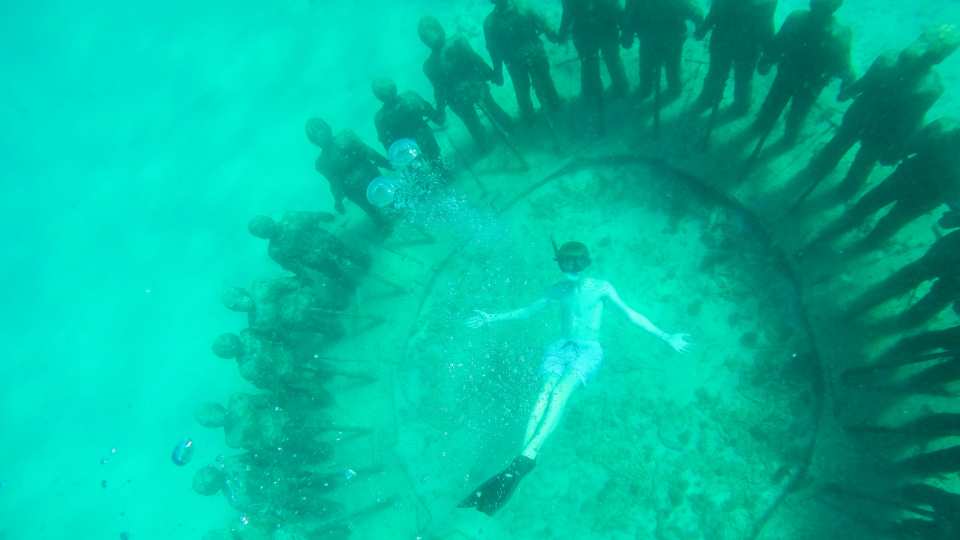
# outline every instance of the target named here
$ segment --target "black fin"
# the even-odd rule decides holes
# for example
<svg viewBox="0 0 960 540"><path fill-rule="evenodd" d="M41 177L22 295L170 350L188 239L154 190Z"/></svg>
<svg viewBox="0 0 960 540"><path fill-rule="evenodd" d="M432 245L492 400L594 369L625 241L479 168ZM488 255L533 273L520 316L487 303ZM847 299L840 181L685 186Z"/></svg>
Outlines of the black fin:
<svg viewBox="0 0 960 540"><path fill-rule="evenodd" d="M461 508L475 508L479 511L491 516L501 508L510 498L522 478L534 468L535 461L524 456L517 456L508 467L482 484L457 505Z"/></svg>

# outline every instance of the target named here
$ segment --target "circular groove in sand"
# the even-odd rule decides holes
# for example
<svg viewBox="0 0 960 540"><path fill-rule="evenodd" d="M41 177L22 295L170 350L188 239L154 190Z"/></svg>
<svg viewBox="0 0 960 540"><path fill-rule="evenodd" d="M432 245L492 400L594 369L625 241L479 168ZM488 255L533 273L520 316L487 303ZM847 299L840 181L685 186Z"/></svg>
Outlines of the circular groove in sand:
<svg viewBox="0 0 960 540"><path fill-rule="evenodd" d="M702 198L704 202L720 206L740 216L759 232L765 247L776 261L779 269L790 282L800 308L799 315L806 340L810 347L809 360L812 365L813 378L811 382L814 398L812 416L814 424L813 431L805 448L800 466L792 469L782 488L755 521L747 538L754 540L760 536L765 526L784 503L788 496L803 480L808 471L817 446L824 412L824 372L819 351L808 315L799 300L802 296L801 283L786 256L770 239L769 232L763 221L752 211L737 200L714 188L701 178L677 168L662 160L626 155L607 155L584 158L576 158L529 185L496 209L496 216L505 214L518 204L551 183L574 173L590 169L620 165L635 165L646 166L683 183ZM447 268L474 240L468 239L455 246L434 266L418 300L414 320L420 319L425 305L433 293L438 278ZM419 494L414 493L420 503L426 507ZM413 335L412 330L407 343Z"/></svg>

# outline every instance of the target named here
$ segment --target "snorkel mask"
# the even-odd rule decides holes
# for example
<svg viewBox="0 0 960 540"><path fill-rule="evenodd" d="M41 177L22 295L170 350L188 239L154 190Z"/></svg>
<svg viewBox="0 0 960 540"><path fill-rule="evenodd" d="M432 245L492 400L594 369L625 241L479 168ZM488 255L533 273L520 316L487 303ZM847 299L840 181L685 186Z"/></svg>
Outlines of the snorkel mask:
<svg viewBox="0 0 960 540"><path fill-rule="evenodd" d="M589 267L592 262L586 245L580 242L573 241L564 243L563 245L558 247L555 240L551 238L554 251L554 259L557 263L561 271L571 279L575 279L579 278L579 274Z"/></svg>

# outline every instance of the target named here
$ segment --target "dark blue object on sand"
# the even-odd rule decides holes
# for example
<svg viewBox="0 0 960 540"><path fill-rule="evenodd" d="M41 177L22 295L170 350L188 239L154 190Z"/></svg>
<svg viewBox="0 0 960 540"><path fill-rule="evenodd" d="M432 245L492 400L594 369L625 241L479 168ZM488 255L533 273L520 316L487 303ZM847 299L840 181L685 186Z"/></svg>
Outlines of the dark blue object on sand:
<svg viewBox="0 0 960 540"><path fill-rule="evenodd" d="M183 466L189 463L192 458L194 450L192 439L185 439L177 444L172 451L171 458L174 464L179 466Z"/></svg>

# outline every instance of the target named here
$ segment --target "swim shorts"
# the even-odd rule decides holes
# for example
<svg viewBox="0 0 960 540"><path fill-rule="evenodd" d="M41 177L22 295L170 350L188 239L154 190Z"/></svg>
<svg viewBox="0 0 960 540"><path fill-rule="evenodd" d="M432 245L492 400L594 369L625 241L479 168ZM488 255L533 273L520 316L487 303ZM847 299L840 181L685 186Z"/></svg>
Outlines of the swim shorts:
<svg viewBox="0 0 960 540"><path fill-rule="evenodd" d="M545 352L541 371L546 375L562 376L572 372L579 378L584 385L600 365L603 357L602 348L598 341L570 340L563 339L555 342L548 346Z"/></svg>

